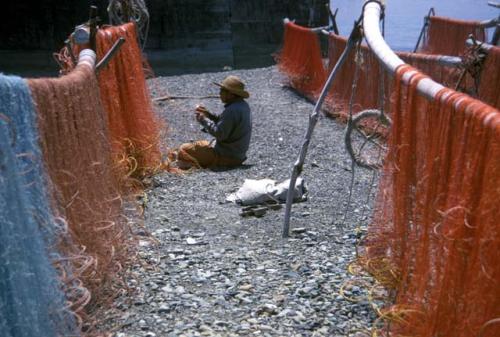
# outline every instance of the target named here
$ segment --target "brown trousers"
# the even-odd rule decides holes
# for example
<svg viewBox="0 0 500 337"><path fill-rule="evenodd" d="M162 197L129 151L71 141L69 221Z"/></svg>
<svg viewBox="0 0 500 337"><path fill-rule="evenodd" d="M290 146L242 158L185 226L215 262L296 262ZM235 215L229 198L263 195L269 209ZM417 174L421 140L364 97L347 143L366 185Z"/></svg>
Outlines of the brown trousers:
<svg viewBox="0 0 500 337"><path fill-rule="evenodd" d="M203 140L183 144L179 147L177 159L189 163L198 168L225 167L233 167L241 165L242 161L237 159L219 156L211 146L209 141Z"/></svg>

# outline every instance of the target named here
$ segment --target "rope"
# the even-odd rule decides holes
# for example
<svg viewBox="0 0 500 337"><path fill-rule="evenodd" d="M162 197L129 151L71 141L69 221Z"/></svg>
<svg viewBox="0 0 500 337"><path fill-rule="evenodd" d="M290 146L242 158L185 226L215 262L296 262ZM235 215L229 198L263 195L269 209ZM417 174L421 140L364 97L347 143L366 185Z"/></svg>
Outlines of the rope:
<svg viewBox="0 0 500 337"><path fill-rule="evenodd" d="M111 25L120 25L124 23L134 21L137 27L141 50L143 50L146 44L149 30L149 19L150 17L144 0L109 0L109 4L107 9L110 22Z"/></svg>
<svg viewBox="0 0 500 337"><path fill-rule="evenodd" d="M350 130L352 128L353 118L353 105L358 81L359 77L359 64L361 57L360 49L362 38L357 41L356 45L355 64L355 70L353 78L351 93L349 103L349 117L347 123L347 129L345 130ZM355 179L355 162L351 154L351 180L350 182L348 199L346 207L340 227L344 227L344 226L350 206L352 198L354 181ZM352 145L350 142L350 136L349 138L349 144L352 151ZM346 147L348 147L347 140L346 142Z"/></svg>
<svg viewBox="0 0 500 337"><path fill-rule="evenodd" d="M457 70L460 74L455 87L455 90L464 92L476 97L478 96L478 90L480 82L480 78L483 64L486 57L486 55L481 49L481 44L472 44L465 52L462 58L462 61ZM474 84L473 88L467 88L466 84L462 87L462 83L465 78L468 73L473 79Z"/></svg>

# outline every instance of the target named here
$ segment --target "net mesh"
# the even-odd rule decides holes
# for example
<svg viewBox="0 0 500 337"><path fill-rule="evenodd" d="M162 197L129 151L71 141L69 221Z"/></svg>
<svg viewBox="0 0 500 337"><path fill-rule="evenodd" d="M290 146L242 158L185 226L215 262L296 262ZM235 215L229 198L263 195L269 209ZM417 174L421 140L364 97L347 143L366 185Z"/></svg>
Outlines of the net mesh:
<svg viewBox="0 0 500 337"><path fill-rule="evenodd" d="M488 50L486 59L483 65L481 73L481 79L479 89L479 98L485 102L500 110L500 47L493 46L492 48Z"/></svg>
<svg viewBox="0 0 500 337"><path fill-rule="evenodd" d="M424 39L419 51L423 53L457 56L462 55L466 49L466 41L471 33L477 41L486 41L486 32L484 28L480 26L479 21L468 21L436 16L429 16L427 33L424 35Z"/></svg>
<svg viewBox="0 0 500 337"><path fill-rule="evenodd" d="M367 45L361 44L358 51L352 51L348 56L337 75L325 101L325 108L328 114L344 121L349 117L349 106L355 80L356 68L358 68L355 92L353 99L352 111L354 115L361 111L368 109L379 109L383 103L385 111L390 111L389 97L392 90L392 83L385 71L382 71L379 61ZM406 52L398 52L397 55L406 62L417 68L422 72L431 75L432 79L449 86L455 86L459 77L459 71L455 68L439 63L439 55L430 55ZM347 38L331 33L329 37L328 67L330 71L336 64L347 45ZM380 132L384 134L386 129L380 127L377 121L366 120L362 126L365 130L372 131L378 127Z"/></svg>
<svg viewBox="0 0 500 337"><path fill-rule="evenodd" d="M286 74L292 87L304 95L312 99L317 98L326 80L326 75L321 55L321 50L318 35L309 28L302 27L291 22L285 24L283 46L280 52L277 56L278 67L282 72Z"/></svg>
<svg viewBox="0 0 500 337"><path fill-rule="evenodd" d="M112 171L111 151L104 111L100 100L98 84L93 70L86 65L79 65L68 75L55 79L36 79L28 81L37 110L41 146L49 177L54 185L53 197L55 206L67 221L71 237L82 253L80 259L72 259L76 275L83 283L75 289L75 295L85 291L85 287L91 291L93 301L88 304L90 297L82 298L74 305L85 308L86 313L93 313L96 304L102 305L114 292L119 271L126 260L127 256L129 230L127 221L121 216L122 200L119 193L117 180Z"/></svg>
<svg viewBox="0 0 500 337"><path fill-rule="evenodd" d="M98 76L101 99L107 115L107 121L113 152L113 158L121 179L121 184L126 190L140 186L139 180L156 172L161 168L160 131L162 124L155 114L151 102L149 91L146 84L146 75L150 77L154 76L153 71L143 56L139 46L137 38L136 27L134 23L128 23L118 26L101 26L96 35L96 49L97 59L101 61L117 40L124 37L125 41L120 48L113 56L108 64L100 69ZM54 55L61 68L61 73L65 74L75 68L68 47L64 47L60 52ZM73 44L73 54L77 55L83 48L88 48L88 44L80 45Z"/></svg>
<svg viewBox="0 0 500 337"><path fill-rule="evenodd" d="M462 69L454 69L439 63L439 56L414 53L398 53L399 57L416 67L406 66L400 67L395 82L385 81L383 91L388 110L393 120L389 143L390 151L386 159L372 224L366 242L365 267L384 285L393 290L394 303L382 311L380 319L390 319L387 329L390 336L473 336L492 337L500 334L500 233L496 219L499 215L495 203L500 197L499 179L500 155L500 113L492 107L465 94L444 88L435 100L429 100L416 92L416 85L429 74L435 81L454 87L460 78ZM327 100L329 110L347 119L347 108L352 92L356 66L358 75L353 108L354 112L379 107L381 78L378 62L366 46L361 45L358 53L352 52L338 74ZM494 50L483 67L479 95L494 107L498 99L498 61ZM329 70L333 68L346 46L346 39L332 34L329 40ZM287 63L297 66L297 72L281 68L292 80L302 72L309 75L314 74L299 67L307 57L289 52ZM475 79L467 75L462 80L461 88L468 92ZM411 70L412 76L409 86L402 82L402 76ZM287 46L287 39L298 39L300 35L293 36L285 32L284 50ZM296 89L307 95L312 91L296 84ZM463 48L469 29L459 44ZM440 53L455 54L450 47ZM476 38L485 40L478 28ZM457 39L441 35L441 40Z"/></svg>
<svg viewBox="0 0 500 337"><path fill-rule="evenodd" d="M62 289L66 288L52 264L56 264L67 271L69 267L63 264L57 248L60 236L64 235L64 229L59 225L51 211L47 199L47 182L42 165L35 112L28 87L25 81L17 77L8 77L0 74L0 241L0 329L2 336L10 337L53 336L78 336L74 316L66 309L67 305Z"/></svg>
<svg viewBox="0 0 500 337"><path fill-rule="evenodd" d="M415 71L409 85L404 85L401 79L406 72L414 70L409 67L400 67L396 78L394 100L392 106L393 120L388 154L382 175L373 223L370 227L367 243L368 260L375 261L369 269L394 288L394 305L386 310L400 313L400 319L392 321L389 329L391 334L409 336L477 336L482 329L482 337L496 337L500 330L499 324L487 324L500 316L500 233L498 225L498 208L496 204L500 197L499 181L500 177L500 112L490 106L450 89L443 89L433 102L417 94L416 85L425 76Z"/></svg>
<svg viewBox="0 0 500 337"><path fill-rule="evenodd" d="M125 42L106 67L100 71L98 76L101 98L106 112L114 155L116 160L126 176L141 177L155 172L161 164L161 156L159 146L159 122L154 113L142 65L141 51L137 42L136 28L132 22L123 25L114 27L109 26L99 30L97 36L97 56L100 60L105 54L120 37L125 37Z"/></svg>
<svg viewBox="0 0 500 337"><path fill-rule="evenodd" d="M350 53L337 74L329 91L326 101L326 105L329 113L344 120L348 117L350 99L353 88L354 77L356 72L356 67L358 67L358 76L355 89L357 93L353 98L353 114L365 109L379 108L380 104L379 97L379 89L381 81L379 76L380 68L378 60L366 45L363 44L359 46L359 53L355 49ZM339 60L347 45L347 38L332 33L329 35L328 48L328 68L330 72Z"/></svg>

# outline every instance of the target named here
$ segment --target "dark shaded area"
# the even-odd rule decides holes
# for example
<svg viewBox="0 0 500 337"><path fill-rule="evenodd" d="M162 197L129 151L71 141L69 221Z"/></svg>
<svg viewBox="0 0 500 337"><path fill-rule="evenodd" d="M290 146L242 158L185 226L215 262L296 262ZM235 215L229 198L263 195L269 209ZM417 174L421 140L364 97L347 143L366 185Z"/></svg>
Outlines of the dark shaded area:
<svg viewBox="0 0 500 337"><path fill-rule="evenodd" d="M149 61L157 74L173 74L222 70L224 67L239 68L249 68L269 65L273 63L271 54L277 50L281 41L283 29L282 18L288 17L303 25L307 25L309 21L315 26L327 23L326 2L310 0L185 0L150 0L146 1L150 15L150 27L146 49ZM51 52L58 51L63 45L65 40L75 27L88 19L89 7L92 3L98 6L102 24L108 22L106 10L108 0L88 1L54 0L42 0L35 2L22 1L8 2L3 7L3 19L0 23L0 71L27 74L57 74L57 64L51 60ZM314 9L312 16L309 9ZM28 49L31 54L24 54Z"/></svg>
<svg viewBox="0 0 500 337"><path fill-rule="evenodd" d="M0 49L5 50L19 49L36 50L54 50L63 46L65 40L75 25L84 21L88 18L89 2L85 1L59 0L49 0L27 1L7 1L2 4L2 20L0 20Z"/></svg>

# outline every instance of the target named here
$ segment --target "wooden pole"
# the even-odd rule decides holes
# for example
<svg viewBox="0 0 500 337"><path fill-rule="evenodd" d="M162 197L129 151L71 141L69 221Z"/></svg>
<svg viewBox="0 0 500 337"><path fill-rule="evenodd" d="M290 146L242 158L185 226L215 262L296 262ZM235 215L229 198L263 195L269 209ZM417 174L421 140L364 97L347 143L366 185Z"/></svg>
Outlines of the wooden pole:
<svg viewBox="0 0 500 337"><path fill-rule="evenodd" d="M217 95L213 95L199 96L179 95L166 95L168 96L163 96L152 99L154 101L161 101L175 99L201 99L218 98L221 96Z"/></svg>
<svg viewBox="0 0 500 337"><path fill-rule="evenodd" d="M427 28L429 20L429 18L431 15L435 15L435 13L434 8L431 7L429 11L427 16L424 19L424 23L418 38L417 42L413 51L414 53L417 51L421 41L425 33L425 29Z"/></svg>
<svg viewBox="0 0 500 337"><path fill-rule="evenodd" d="M331 22L330 25L331 25L333 30L336 35L339 35L339 31L336 20L336 17L339 9L337 8L333 14L332 11L328 3L326 3L326 6L329 17Z"/></svg>
<svg viewBox="0 0 500 337"><path fill-rule="evenodd" d="M291 175L289 186L287 193L284 224L283 228L282 237L285 238L289 237L290 225L290 218L294 192L295 188L295 184L298 177L302 172L305 159L308 147L311 140L315 125L316 125L321 107L330 87L344 62L355 45L362 37L359 23L356 22L347 43L346 47L330 74L322 90L319 98L309 118L309 124L300 151L298 158L294 165Z"/></svg>
<svg viewBox="0 0 500 337"><path fill-rule="evenodd" d="M122 45L125 41L125 38L121 37L113 44L113 45L102 59L100 60L96 66L96 72L98 72L108 64L113 56L116 54Z"/></svg>
<svg viewBox="0 0 500 337"><path fill-rule="evenodd" d="M97 7L95 6L90 6L89 21L89 44L90 48L94 51L96 51L96 42L97 22Z"/></svg>

